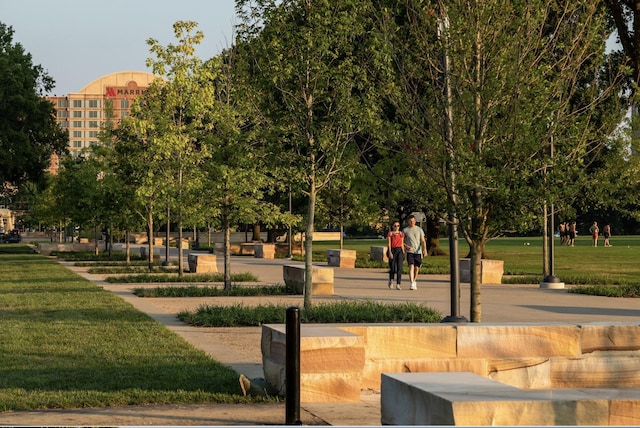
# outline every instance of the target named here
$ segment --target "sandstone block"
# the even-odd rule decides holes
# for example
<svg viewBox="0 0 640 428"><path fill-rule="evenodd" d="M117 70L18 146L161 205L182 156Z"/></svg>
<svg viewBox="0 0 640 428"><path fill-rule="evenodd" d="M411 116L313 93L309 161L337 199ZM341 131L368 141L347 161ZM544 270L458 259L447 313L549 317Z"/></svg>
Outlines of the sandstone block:
<svg viewBox="0 0 640 428"><path fill-rule="evenodd" d="M189 253L188 258L189 271L192 273L217 273L217 259L216 255L207 253Z"/></svg>
<svg viewBox="0 0 640 428"><path fill-rule="evenodd" d="M356 256L356 250L334 249L328 249L327 252L327 258L328 266L331 266L347 268L355 268Z"/></svg>
<svg viewBox="0 0 640 428"><path fill-rule="evenodd" d="M274 259L276 251L276 244L271 244L259 243L254 245L254 258Z"/></svg>
<svg viewBox="0 0 640 428"><path fill-rule="evenodd" d="M497 260L481 259L481 284L501 284L501 282L504 270L504 262L501 260ZM459 260L460 280L462 282L470 283L471 278L471 260L468 258L463 258Z"/></svg>
<svg viewBox="0 0 640 428"><path fill-rule="evenodd" d="M629 355L614 356L608 355L595 357L569 358L551 358L551 379L553 388L640 388L640 357Z"/></svg>
<svg viewBox="0 0 640 428"><path fill-rule="evenodd" d="M583 354L590 353L596 351L609 351L640 350L640 325L623 323L590 323L581 325L581 349Z"/></svg>
<svg viewBox="0 0 640 428"><path fill-rule="evenodd" d="M580 329L577 325L533 324L524 324L509 325L505 324L473 324L457 326L458 338L458 357L467 358L516 358L546 356L580 356Z"/></svg>
<svg viewBox="0 0 640 428"><path fill-rule="evenodd" d="M387 247L385 246L371 246L370 249L370 260L374 261L378 261L387 262L389 261L387 254Z"/></svg>
<svg viewBox="0 0 640 428"><path fill-rule="evenodd" d="M301 402L322 402L359 401L364 363L364 338L329 325L302 325L300 332L300 362ZM263 364L266 380L281 390L286 383L286 325L264 325L262 331L262 342Z"/></svg>
<svg viewBox="0 0 640 428"><path fill-rule="evenodd" d="M598 397L574 390L564 390L554 391L552 395L547 391L523 390L506 385L469 373L399 373L382 375L381 400L381 417L383 425L464 425L468 426L493 425L607 425L609 417L609 404L607 399Z"/></svg>
<svg viewBox="0 0 640 428"><path fill-rule="evenodd" d="M312 269L312 295L332 295L334 292L334 273L332 268L314 266ZM305 276L306 274L304 265L283 265L283 278L286 285L295 289L296 289L298 294L303 294L305 286Z"/></svg>

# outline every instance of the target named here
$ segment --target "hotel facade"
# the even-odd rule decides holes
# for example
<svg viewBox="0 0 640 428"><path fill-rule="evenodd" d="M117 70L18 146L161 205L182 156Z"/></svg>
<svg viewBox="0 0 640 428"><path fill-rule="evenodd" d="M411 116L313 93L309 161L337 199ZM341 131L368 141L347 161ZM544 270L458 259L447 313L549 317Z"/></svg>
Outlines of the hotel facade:
<svg viewBox="0 0 640 428"><path fill-rule="evenodd" d="M57 121L60 127L69 132L69 151L75 158L85 149L97 144L102 127L109 118L107 111L111 110L113 123L117 123L129 114L133 99L143 94L157 76L150 73L138 71L123 71L105 75L89 83L78 92L60 96L46 96L45 98L52 102L56 110ZM57 159L52 159L52 172L57 171Z"/></svg>

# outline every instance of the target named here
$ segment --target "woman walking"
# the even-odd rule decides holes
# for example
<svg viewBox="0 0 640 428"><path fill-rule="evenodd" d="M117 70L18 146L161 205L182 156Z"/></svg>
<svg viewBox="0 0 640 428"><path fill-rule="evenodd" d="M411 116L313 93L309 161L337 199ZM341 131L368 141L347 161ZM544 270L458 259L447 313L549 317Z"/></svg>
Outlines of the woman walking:
<svg viewBox="0 0 640 428"><path fill-rule="evenodd" d="M387 251L389 262L389 276L388 287L393 289L393 281L395 277L396 283L395 288L399 290L401 289L401 279L404 256L404 239L405 235L400 228L400 222L394 222L390 231L387 236L388 245Z"/></svg>

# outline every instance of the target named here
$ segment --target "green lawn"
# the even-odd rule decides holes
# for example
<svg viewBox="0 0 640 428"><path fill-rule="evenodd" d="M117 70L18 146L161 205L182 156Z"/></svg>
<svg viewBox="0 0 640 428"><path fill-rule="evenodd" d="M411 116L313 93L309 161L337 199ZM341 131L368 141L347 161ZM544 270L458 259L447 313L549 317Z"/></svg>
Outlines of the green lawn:
<svg viewBox="0 0 640 428"><path fill-rule="evenodd" d="M581 236L576 239L575 247L559 246L559 238L555 238L555 274L563 281L576 281L573 283L604 283L615 284L640 283L640 236L615 236L611 238L612 247L602 247L602 238L597 248L591 247L591 237ZM504 260L505 275L542 276L542 238L536 237L518 238L500 238L489 242L487 246L488 258ZM387 244L383 238L373 240L344 240L344 248L356 250L359 260L367 259L371 246L383 246ZM445 274L449 272L449 255L440 257L432 257L427 259L422 270L425 273L441 273ZM321 260L327 249L339 247L338 241L313 242L314 259ZM464 240L460 240L459 249L460 257L465 257L470 249ZM440 239L441 247L448 253L448 239Z"/></svg>
<svg viewBox="0 0 640 428"><path fill-rule="evenodd" d="M243 402L249 400L241 397L237 373L213 360L175 334L115 295L76 275L57 263L42 256L28 253L26 246L4 244L0 249L0 411L161 403Z"/></svg>

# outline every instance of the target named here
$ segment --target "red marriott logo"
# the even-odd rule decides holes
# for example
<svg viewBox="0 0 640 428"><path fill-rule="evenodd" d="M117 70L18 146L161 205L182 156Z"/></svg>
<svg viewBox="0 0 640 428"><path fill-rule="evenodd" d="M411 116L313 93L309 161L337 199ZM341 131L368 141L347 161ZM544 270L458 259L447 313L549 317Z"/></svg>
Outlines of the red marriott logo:
<svg viewBox="0 0 640 428"><path fill-rule="evenodd" d="M128 82L127 86L106 86L104 96L107 98L122 98L129 99L137 97L142 95L148 89L145 87L138 87L137 83L133 81Z"/></svg>

